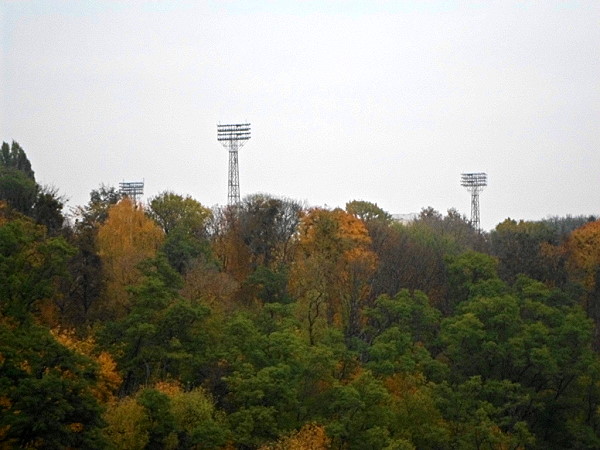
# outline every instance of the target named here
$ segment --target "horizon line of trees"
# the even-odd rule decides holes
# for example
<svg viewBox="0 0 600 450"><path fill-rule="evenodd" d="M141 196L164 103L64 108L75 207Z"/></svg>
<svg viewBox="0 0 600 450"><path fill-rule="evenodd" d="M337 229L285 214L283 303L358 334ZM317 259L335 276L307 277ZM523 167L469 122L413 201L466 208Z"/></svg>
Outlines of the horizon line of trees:
<svg viewBox="0 0 600 450"><path fill-rule="evenodd" d="M16 143L2 145L0 153L0 447L4 448L359 449L493 449L600 448L600 221L595 217L554 217L539 221L505 220L489 233L478 233L464 216L451 208L445 215L426 207L411 224L398 223L375 203L353 199L344 209L310 208L296 201L260 194L248 196L237 206L207 208L191 197L165 191L148 200L147 205L135 204L113 187L103 185L91 192L89 202L72 210L74 220L66 222L59 192L39 187L24 150Z"/></svg>

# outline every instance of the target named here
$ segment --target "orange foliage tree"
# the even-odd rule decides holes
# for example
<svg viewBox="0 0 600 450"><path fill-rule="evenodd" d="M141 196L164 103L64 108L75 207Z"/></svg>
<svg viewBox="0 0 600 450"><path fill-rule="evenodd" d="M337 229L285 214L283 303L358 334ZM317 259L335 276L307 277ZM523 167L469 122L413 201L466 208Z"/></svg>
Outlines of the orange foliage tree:
<svg viewBox="0 0 600 450"><path fill-rule="evenodd" d="M279 439L276 443L260 447L260 450L325 450L330 448L331 444L331 440L327 435L324 426L313 423L309 423L305 425L298 431L283 437Z"/></svg>
<svg viewBox="0 0 600 450"><path fill-rule="evenodd" d="M362 320L362 309L369 293L369 281L376 267L376 255L369 249L370 238L363 222L352 215L340 209L330 210L315 208L310 210L303 216L299 226L298 249L296 259L292 267L291 280L291 287L299 302L302 319L307 322L310 342L314 345L317 323L325 320L327 324L342 327L347 337L356 335Z"/></svg>
<svg viewBox="0 0 600 450"><path fill-rule="evenodd" d="M147 217L142 209L138 207L128 198L123 198L120 202L110 208L106 222L100 226L97 237L99 253L103 264L106 281L106 291L102 308L103 312L115 317L121 317L129 310L127 287L135 284L140 278L140 273L137 266L140 262L154 256L164 239L164 233L154 221Z"/></svg>
<svg viewBox="0 0 600 450"><path fill-rule="evenodd" d="M567 265L571 278L585 286L586 294L584 301L584 306L589 316L593 319L595 326L595 336L594 340L596 349L600 349L600 221L594 221L586 224L572 232L565 244L568 257Z"/></svg>
<svg viewBox="0 0 600 450"><path fill-rule="evenodd" d="M71 350L79 354L89 358L96 362L98 366L98 370L96 383L92 390L94 396L103 403L109 403L116 399L115 394L122 381L121 377L117 370L116 363L108 352L103 350L98 350L96 343L92 337L88 337L84 339L78 338L73 330L56 328L50 331L54 338L61 344Z"/></svg>

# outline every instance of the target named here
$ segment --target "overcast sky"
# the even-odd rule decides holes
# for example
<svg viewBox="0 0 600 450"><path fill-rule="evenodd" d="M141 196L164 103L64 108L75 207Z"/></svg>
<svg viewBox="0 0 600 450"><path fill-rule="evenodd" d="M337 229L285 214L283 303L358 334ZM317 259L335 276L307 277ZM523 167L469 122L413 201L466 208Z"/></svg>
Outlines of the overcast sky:
<svg viewBox="0 0 600 450"><path fill-rule="evenodd" d="M194 197L207 207L227 203L227 152L216 140L216 123L251 122L252 138L239 152L241 196L259 192L305 201L312 206L343 207L348 200L370 200L391 213L412 213L430 205L442 212L453 207L470 216L470 195L460 184L460 172L488 172L488 186L480 197L482 227L489 230L506 218L533 220L553 215L600 214L600 1L586 1L268 1L158 1L83 1L0 1L0 141L18 141L31 159L38 183L56 186L75 205L86 204L90 192L102 183L117 186L120 181L145 181L145 200L167 189Z"/></svg>

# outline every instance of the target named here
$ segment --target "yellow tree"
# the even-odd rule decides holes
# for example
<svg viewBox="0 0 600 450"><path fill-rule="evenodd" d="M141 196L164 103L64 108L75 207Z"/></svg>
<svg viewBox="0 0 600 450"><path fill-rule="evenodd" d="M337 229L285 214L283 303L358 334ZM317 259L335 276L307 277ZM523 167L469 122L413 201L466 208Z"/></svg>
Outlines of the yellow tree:
<svg viewBox="0 0 600 450"><path fill-rule="evenodd" d="M52 336L61 344L71 350L96 362L98 367L98 371L95 385L91 390L93 394L101 403L105 404L114 401L116 392L122 381L122 377L118 374L116 363L108 352L99 349L92 337L88 337L83 339L78 338L74 330L62 329L58 327L51 330Z"/></svg>
<svg viewBox="0 0 600 450"><path fill-rule="evenodd" d="M260 447L260 450L326 450L331 448L331 440L327 435L324 426L313 423L309 423L304 425L301 429L288 435L282 437L275 443Z"/></svg>
<svg viewBox="0 0 600 450"><path fill-rule="evenodd" d="M600 266L600 220L594 222L590 222L572 232L566 244L567 250L569 254L569 268L572 275L579 281L583 283L588 290L594 289L596 281L596 274L597 270Z"/></svg>
<svg viewBox="0 0 600 450"><path fill-rule="evenodd" d="M104 299L101 306L103 313L118 317L122 316L129 310L127 287L136 283L141 278L137 266L142 260L154 257L164 238L164 233L154 221L146 216L143 210L132 202L129 198L123 198L120 202L110 208L108 212L108 219L100 226L97 237L99 253L103 264L106 284Z"/></svg>
<svg viewBox="0 0 600 450"><path fill-rule="evenodd" d="M595 338L594 340L596 349L600 349L600 221L595 221L586 224L572 232L565 244L568 257L567 266L571 276L575 281L579 282L585 287L586 295L584 306L589 316L593 319L595 326Z"/></svg>
<svg viewBox="0 0 600 450"><path fill-rule="evenodd" d="M340 209L330 210L315 208L310 210L302 217L299 228L298 253L292 269L291 280L292 289L299 300L299 309L302 319L307 322L310 342L314 345L317 324L325 320L328 325L333 325L343 328L347 337L355 336L362 320L362 309L369 293L369 281L376 267L376 255L369 249L370 239L367 230L363 222L352 215Z"/></svg>

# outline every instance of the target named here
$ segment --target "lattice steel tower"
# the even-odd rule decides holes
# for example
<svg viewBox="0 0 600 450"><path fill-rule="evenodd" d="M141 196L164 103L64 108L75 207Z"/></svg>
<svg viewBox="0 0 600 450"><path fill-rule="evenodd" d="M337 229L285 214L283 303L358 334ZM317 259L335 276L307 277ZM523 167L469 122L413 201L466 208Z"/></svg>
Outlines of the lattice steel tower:
<svg viewBox="0 0 600 450"><path fill-rule="evenodd" d="M229 152L228 198L228 205L234 205L240 202L239 176L238 157L238 150L244 145L246 141L250 139L250 123L243 124L217 125L218 140Z"/></svg>
<svg viewBox="0 0 600 450"><path fill-rule="evenodd" d="M471 225L478 231L480 231L480 217L479 198L479 194L487 185L487 173L461 173L461 185L467 188L468 191L471 192Z"/></svg>

